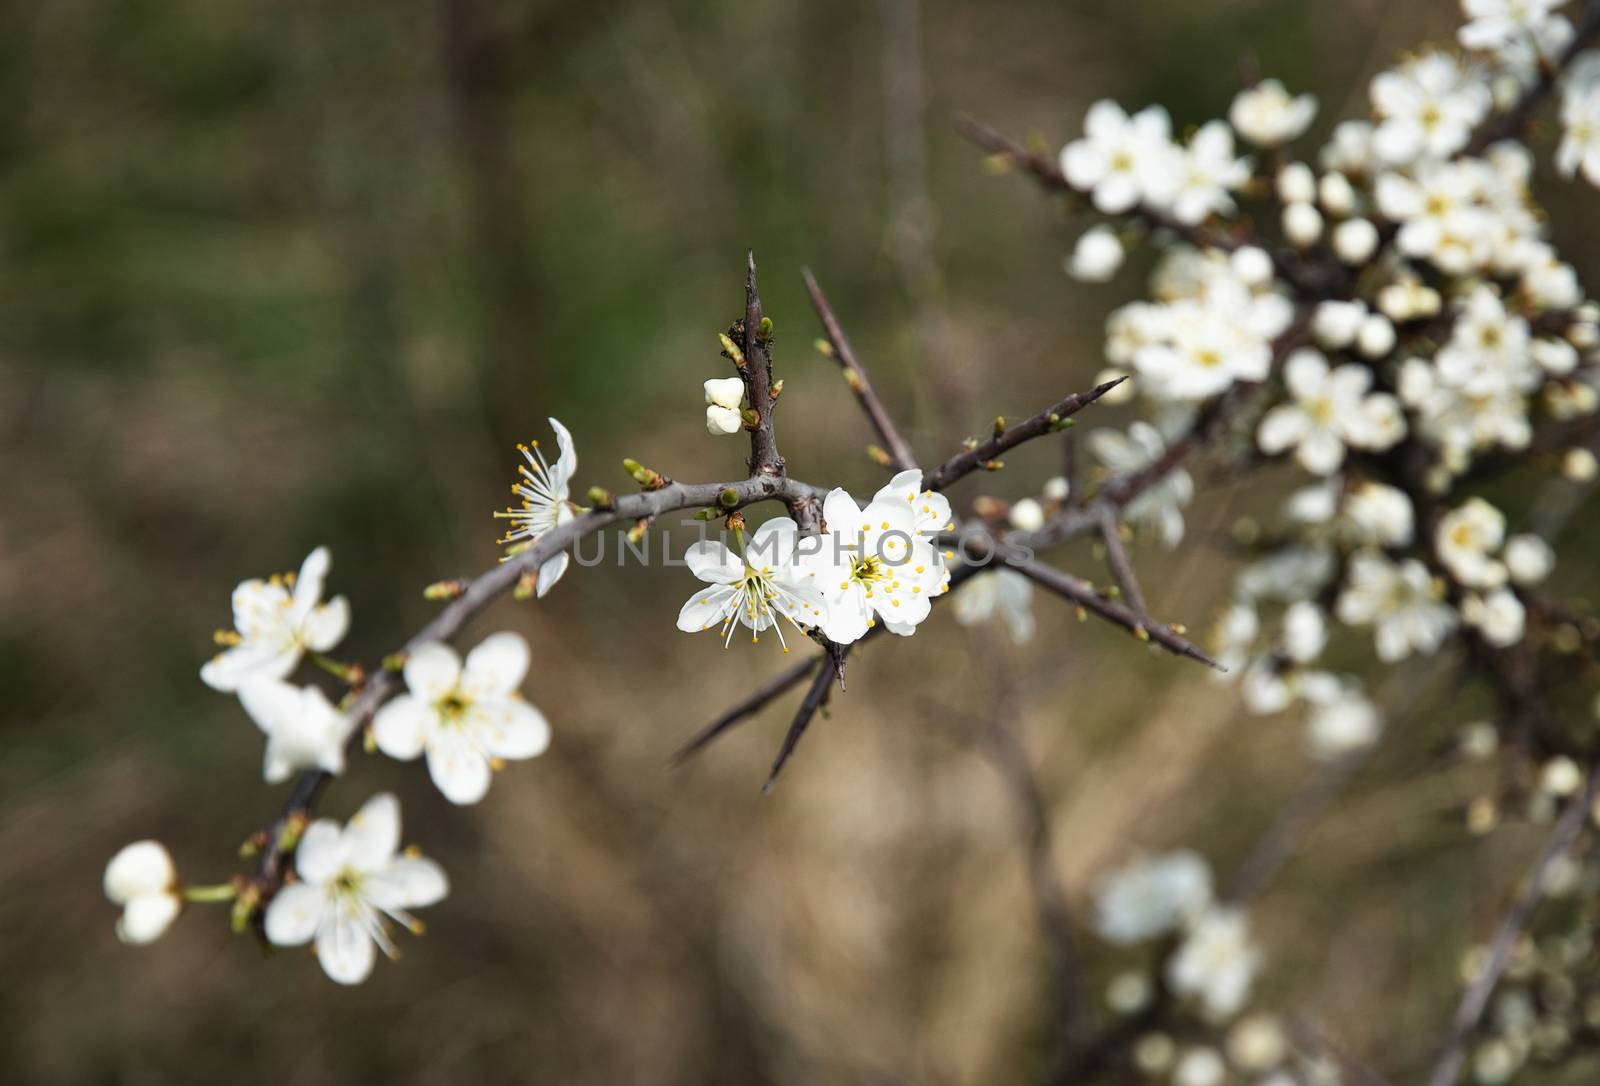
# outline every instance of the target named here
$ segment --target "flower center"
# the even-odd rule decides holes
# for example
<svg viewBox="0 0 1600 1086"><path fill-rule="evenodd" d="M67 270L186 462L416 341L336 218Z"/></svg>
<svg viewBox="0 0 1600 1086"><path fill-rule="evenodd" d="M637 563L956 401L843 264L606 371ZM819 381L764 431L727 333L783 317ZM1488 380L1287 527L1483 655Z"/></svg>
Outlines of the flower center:
<svg viewBox="0 0 1600 1086"><path fill-rule="evenodd" d="M869 585L890 579L890 572L880 556L875 555L865 556L857 556L851 555L850 580Z"/></svg>
<svg viewBox="0 0 1600 1086"><path fill-rule="evenodd" d="M470 707L470 701L462 696L459 690L453 690L435 702L435 709L445 723L459 723Z"/></svg>
<svg viewBox="0 0 1600 1086"><path fill-rule="evenodd" d="M335 896L346 899L352 899L359 898L364 879L362 874L352 868L344 868L332 880L332 889Z"/></svg>

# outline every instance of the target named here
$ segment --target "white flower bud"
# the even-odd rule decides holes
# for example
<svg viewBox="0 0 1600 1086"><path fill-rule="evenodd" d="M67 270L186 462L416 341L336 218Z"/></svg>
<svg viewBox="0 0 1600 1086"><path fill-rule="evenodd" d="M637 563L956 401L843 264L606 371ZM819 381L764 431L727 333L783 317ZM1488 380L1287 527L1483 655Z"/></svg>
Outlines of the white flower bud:
<svg viewBox="0 0 1600 1086"><path fill-rule="evenodd" d="M1339 259L1348 265L1362 265L1369 261L1377 250L1379 239L1378 230L1369 220L1357 218L1345 221L1335 228L1332 237L1334 250Z"/></svg>
<svg viewBox="0 0 1600 1086"><path fill-rule="evenodd" d="M1381 314L1371 314L1364 319L1358 332L1356 343L1357 350L1363 357L1376 360L1389 354L1396 346L1396 333L1393 324Z"/></svg>
<svg viewBox="0 0 1600 1086"><path fill-rule="evenodd" d="M1254 1074L1270 1071L1280 1065L1288 1055L1288 1039L1276 1019L1269 1014L1257 1013L1242 1019L1230 1032L1227 1039L1227 1051L1230 1061L1241 1070Z"/></svg>
<svg viewBox="0 0 1600 1086"><path fill-rule="evenodd" d="M743 379L736 377L717 379L709 379L704 382L705 403L726 409L738 410L743 402L745 389Z"/></svg>
<svg viewBox="0 0 1600 1086"><path fill-rule="evenodd" d="M1493 756L1498 749L1499 741L1498 734L1493 724L1486 721L1477 721L1463 726L1458 733L1458 746L1463 756L1474 761L1484 761Z"/></svg>
<svg viewBox="0 0 1600 1086"><path fill-rule="evenodd" d="M1024 498L1012 504L1009 514L1009 520L1012 526L1020 531L1033 532L1044 526L1045 514L1038 502L1031 498Z"/></svg>
<svg viewBox="0 0 1600 1086"><path fill-rule="evenodd" d="M1583 448L1574 448L1567 452L1562 461L1562 473L1565 478L1574 482L1587 482L1593 480L1600 471L1600 464L1593 453Z"/></svg>
<svg viewBox="0 0 1600 1086"><path fill-rule="evenodd" d="M1590 350L1600 343L1600 326L1588 321L1581 321L1570 326L1567 331L1566 338L1574 346L1581 350Z"/></svg>
<svg viewBox="0 0 1600 1086"><path fill-rule="evenodd" d="M1232 253L1230 257L1231 268L1234 276L1247 286L1254 287L1263 287L1270 283L1274 276L1274 267L1268 252L1256 246L1243 246Z"/></svg>
<svg viewBox="0 0 1600 1086"><path fill-rule="evenodd" d="M1220 1086L1226 1074L1226 1068L1221 1056L1215 1049L1208 1047L1196 1047L1185 1052L1176 1065L1172 1078L1173 1086Z"/></svg>
<svg viewBox="0 0 1600 1086"><path fill-rule="evenodd" d="M1583 772L1576 762L1565 756L1557 756L1546 763L1542 769L1539 784L1540 789L1547 794L1559 798L1569 797L1576 794L1583 786Z"/></svg>
<svg viewBox="0 0 1600 1086"><path fill-rule="evenodd" d="M1342 349L1354 343L1367 316L1366 306L1360 302L1328 301L1320 304L1313 315L1312 332L1319 343L1330 349Z"/></svg>
<svg viewBox="0 0 1600 1086"><path fill-rule="evenodd" d="M1555 553L1549 544L1539 536L1529 533L1511 536L1505 545L1503 559L1513 582L1524 585L1533 585L1545 579L1555 566Z"/></svg>
<svg viewBox="0 0 1600 1086"><path fill-rule="evenodd" d="M706 425L708 432L715 436L723 436L735 434L744 426L741 412L737 407L731 408L714 404L706 408Z"/></svg>
<svg viewBox="0 0 1600 1086"><path fill-rule="evenodd" d="M1123 247L1112 229L1103 224L1092 228L1081 235L1066 266L1068 273L1074 278L1084 282L1104 282L1110 280L1121 267L1125 255Z"/></svg>
<svg viewBox="0 0 1600 1086"><path fill-rule="evenodd" d="M1284 208L1282 225L1285 235L1291 243L1300 248L1309 248L1320 238L1323 227L1322 215L1309 202L1291 202Z"/></svg>
<svg viewBox="0 0 1600 1086"><path fill-rule="evenodd" d="M1105 998L1108 1006L1115 1012L1125 1015L1135 1014L1147 1007L1154 992L1150 978L1144 973L1129 971L1116 975L1107 986Z"/></svg>
<svg viewBox="0 0 1600 1086"><path fill-rule="evenodd" d="M1133 1058L1135 1066L1145 1074L1154 1075L1163 1073L1172 1066L1176 1053L1176 1044L1168 1034L1157 1032L1150 1032L1139 1037L1133 1048Z"/></svg>
<svg viewBox="0 0 1600 1086"><path fill-rule="evenodd" d="M1318 199L1324 211L1333 218L1347 218L1356 211L1357 199L1354 188L1343 174L1335 171L1324 175L1318 184Z"/></svg>
<svg viewBox="0 0 1600 1086"><path fill-rule="evenodd" d="M108 864L104 874L103 885L107 897L115 904L124 904L141 895L161 893L170 889L176 881L176 870L169 853L160 843L153 840L145 840L128 845L118 852Z"/></svg>
<svg viewBox="0 0 1600 1086"><path fill-rule="evenodd" d="M1043 486L1043 495L1048 499L1055 502L1063 502L1070 496L1070 484L1068 478L1061 476L1050 478Z"/></svg>
<svg viewBox="0 0 1600 1086"><path fill-rule="evenodd" d="M1277 190L1280 200L1287 204L1303 203L1308 204L1315 200L1316 192L1315 177L1310 167L1303 163L1295 162L1282 168L1277 177Z"/></svg>
<svg viewBox="0 0 1600 1086"><path fill-rule="evenodd" d="M180 912L182 903L176 891L177 874L168 851L158 842L146 840L125 846L108 864L103 879L103 889L111 901L124 907L123 915L116 925L117 936L125 943L140 945L155 941L163 934Z"/></svg>

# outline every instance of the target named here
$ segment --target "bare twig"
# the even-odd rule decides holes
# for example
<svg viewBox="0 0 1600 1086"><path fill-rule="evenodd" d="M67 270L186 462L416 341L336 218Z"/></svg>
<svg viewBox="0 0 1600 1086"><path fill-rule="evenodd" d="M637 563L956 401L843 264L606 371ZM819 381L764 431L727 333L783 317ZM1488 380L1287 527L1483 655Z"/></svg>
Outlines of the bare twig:
<svg viewBox="0 0 1600 1086"><path fill-rule="evenodd" d="M898 471L916 468L915 454L897 428L881 400L815 278L809 268L802 268L802 275L813 306L819 318L834 358L843 372L847 383L884 444L893 468Z"/></svg>
<svg viewBox="0 0 1600 1086"><path fill-rule="evenodd" d="M1586 828L1590 812L1600 795L1600 772L1591 770L1587 786L1581 795L1572 800L1554 825L1543 847L1527 872L1522 888L1497 925L1486 961L1463 995L1453 1018L1449 1036L1427 1082L1429 1086L1453 1086L1459 1074L1467 1040L1480 1021L1491 997L1510 960L1513 948L1543 896L1546 879L1551 868L1568 854Z"/></svg>
<svg viewBox="0 0 1600 1086"><path fill-rule="evenodd" d="M757 418L757 423L751 431L751 451L749 469L752 476L784 474L785 463L777 448L773 423L775 400L773 393L772 366L769 345L771 335L764 334L761 326L764 314L758 290L756 264L752 250L747 253L746 304L742 328L743 365L738 367L746 385L748 401Z"/></svg>
<svg viewBox="0 0 1600 1086"><path fill-rule="evenodd" d="M786 734L764 785L764 791L770 791L780 773L816 714L826 705L832 690L834 676L832 670L824 665L814 678Z"/></svg>
<svg viewBox="0 0 1600 1086"><path fill-rule="evenodd" d="M800 661L765 682L678 748L671 757L670 763L675 766L682 764L725 731L753 715L802 680L825 659L819 654Z"/></svg>
<svg viewBox="0 0 1600 1086"><path fill-rule="evenodd" d="M1065 421L1128 378L1111 380L1084 392L1071 394L1025 421L1003 429L988 440L949 459L924 475L923 488L933 490L941 490L963 477L981 468L994 465L1003 453L1027 441L1063 429Z"/></svg>
<svg viewBox="0 0 1600 1086"><path fill-rule="evenodd" d="M1139 615L1146 616L1148 612L1131 562L1122 541L1120 522L1109 509L1102 513L1100 520L1100 529L1108 566L1130 608Z"/></svg>
<svg viewBox="0 0 1600 1086"><path fill-rule="evenodd" d="M1005 565L1023 574L1041 586L1071 601L1085 610L1128 630L1141 640L1150 641L1177 655L1196 660L1220 671L1226 670L1212 658L1182 636L1174 627L1157 623L1102 595L1088 582L1009 550L1001 550L998 555Z"/></svg>

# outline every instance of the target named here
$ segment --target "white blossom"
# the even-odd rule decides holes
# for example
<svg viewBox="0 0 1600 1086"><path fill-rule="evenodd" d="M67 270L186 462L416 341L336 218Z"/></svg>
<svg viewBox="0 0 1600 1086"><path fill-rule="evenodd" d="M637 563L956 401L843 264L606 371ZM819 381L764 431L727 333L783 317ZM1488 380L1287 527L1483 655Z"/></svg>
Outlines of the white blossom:
<svg viewBox="0 0 1600 1086"><path fill-rule="evenodd" d="M518 690L529 668L530 654L526 641L518 633L502 632L488 636L468 654L465 664L452 648L439 642L428 642L409 652L403 669L408 691L385 704L374 717L373 734L380 751L399 760L412 760L425 752L430 776L445 797L455 804L474 804L483 798L489 788L491 772L506 760L528 759L543 753L550 741L550 728L543 714L520 698Z"/></svg>
<svg viewBox="0 0 1600 1086"><path fill-rule="evenodd" d="M1511 589L1502 586L1483 595L1470 595L1464 598L1461 605L1462 622L1476 628L1491 645L1506 647L1521 641L1524 633L1526 616L1525 607Z"/></svg>
<svg viewBox="0 0 1600 1086"><path fill-rule="evenodd" d="M1108 942L1126 945L1146 941L1169 933L1191 918L1197 917L1211 904L1213 895L1211 870L1205 859L1193 851L1181 850L1134 862L1115 872L1102 882L1097 892L1096 907L1096 931Z"/></svg>
<svg viewBox="0 0 1600 1086"><path fill-rule="evenodd" d="M396 797L385 793L372 797L342 829L332 818L315 821L303 833L293 857L298 880L281 888L267 907L263 924L269 941L278 946L300 946L314 941L317 956L328 977L341 984L359 984L371 973L377 948L393 959L399 955L387 929L390 920L418 934L423 929L409 910L435 904L448 895L448 881L442 869L431 860L407 854L396 856L400 841L400 812Z"/></svg>
<svg viewBox="0 0 1600 1086"><path fill-rule="evenodd" d="M1168 549L1174 547L1183 539L1184 525L1182 509L1192 499L1194 491L1192 478L1183 468L1176 468L1146 488L1124 508L1124 516L1128 522L1151 530ZM1109 429L1096 430L1088 436L1086 443L1091 454L1113 472L1120 475L1139 471L1154 463L1166 451L1166 442L1155 427L1143 421L1135 421L1125 434Z"/></svg>
<svg viewBox="0 0 1600 1086"><path fill-rule="evenodd" d="M1278 79L1265 79L1235 96L1229 111L1229 122L1243 138L1261 147L1276 147L1295 140L1305 132L1314 119L1317 109L1317 99L1308 93L1292 97Z"/></svg>
<svg viewBox="0 0 1600 1086"><path fill-rule="evenodd" d="M1260 953L1250 936L1246 915L1238 909L1219 906L1209 910L1191 924L1187 936L1169 961L1166 976L1168 984L1176 995L1197 999L1206 1015L1214 1020L1225 1021L1236 1015L1244 1006L1260 963Z"/></svg>
<svg viewBox="0 0 1600 1086"><path fill-rule="evenodd" d="M1354 218L1341 223L1334 229L1332 241L1335 253L1344 264L1361 265L1369 261L1377 251L1379 243L1378 229L1368 219Z"/></svg>
<svg viewBox="0 0 1600 1086"><path fill-rule="evenodd" d="M1170 141L1170 118L1164 109L1154 105L1131 117L1114 102L1103 100L1090 107L1085 120L1085 137L1068 144L1061 153L1061 168L1068 181L1077 189L1091 192L1094 205L1105 214L1121 214L1143 203L1161 209L1171 201L1176 185L1175 160L1179 150Z"/></svg>
<svg viewBox="0 0 1600 1086"><path fill-rule="evenodd" d="M304 769L320 769L334 775L342 774L345 767L345 747L354 727L353 722L330 703L321 690L315 686L296 687L279 679L255 678L241 685L238 690L241 705L267 738L263 764L263 777L269 784L287 780L292 773Z"/></svg>
<svg viewBox="0 0 1600 1086"><path fill-rule="evenodd" d="M1209 1045L1187 1049L1179 1058L1174 1068L1172 1079L1173 1086L1221 1086L1226 1076L1226 1066L1220 1053Z"/></svg>
<svg viewBox="0 0 1600 1086"><path fill-rule="evenodd" d="M1462 0L1462 9L1469 21L1458 30L1458 39L1465 48L1479 50L1495 50L1526 39L1538 33L1545 23L1552 19L1554 10L1564 5L1567 0Z"/></svg>
<svg viewBox="0 0 1600 1086"><path fill-rule="evenodd" d="M348 602L341 596L322 604L321 597L331 559L326 547L318 547L304 560L299 573L245 581L236 586L232 599L235 633L218 637L231 646L201 667L200 676L212 689L231 693L253 677L284 679L295 669L305 651L327 652L337 645L348 629L350 618Z"/></svg>
<svg viewBox="0 0 1600 1086"><path fill-rule="evenodd" d="M1414 511L1409 497L1398 488L1368 480L1357 483L1350 487L1344 499L1341 513L1350 526L1357 542L1386 547L1409 546L1414 537Z"/></svg>
<svg viewBox="0 0 1600 1086"><path fill-rule="evenodd" d="M1008 512L1008 520L1012 527L1023 532L1036 532L1045 524L1045 514L1042 506L1033 498L1023 498L1012 504Z"/></svg>
<svg viewBox="0 0 1600 1086"><path fill-rule="evenodd" d="M1572 87L1564 98L1561 113L1563 136L1557 152L1556 165L1561 174L1569 178L1580 172L1590 184L1600 186L1600 84L1580 84Z"/></svg>
<svg viewBox="0 0 1600 1086"><path fill-rule="evenodd" d="M1441 517L1437 529L1435 542L1439 558L1459 583L1470 587L1493 588L1505 583L1507 575L1504 565L1493 556L1503 544L1505 533L1505 518L1501 512L1483 499L1475 497Z"/></svg>
<svg viewBox="0 0 1600 1086"><path fill-rule="evenodd" d="M1256 439L1263 452L1272 455L1293 448L1300 465L1314 474L1327 475L1337 470L1344 460L1346 446L1373 449L1389 448L1405 434L1398 402L1390 394L1369 392L1372 379L1371 370L1351 364L1330 370L1325 355L1306 347L1295 352L1285 364L1284 378L1293 401L1274 407L1262 419Z"/></svg>
<svg viewBox="0 0 1600 1086"><path fill-rule="evenodd" d="M799 528L791 518L781 517L766 521L751 537L741 558L719 540L701 540L689 548L683 559L694 575L711 586L694 593L681 609L676 625L684 632L698 632L716 627L726 646L740 625L750 629L753 643L768 629L773 629L787 652L780 618L788 620L799 633L824 621L825 596L818 570L802 563L798 554Z"/></svg>
<svg viewBox="0 0 1600 1086"><path fill-rule="evenodd" d="M1122 244L1109 226L1098 225L1085 232L1078 240L1067 266L1070 275L1082 282L1108 282L1121 267L1125 254Z"/></svg>
<svg viewBox="0 0 1600 1086"><path fill-rule="evenodd" d="M1324 224L1322 216L1314 206L1308 202L1294 202L1285 205L1282 215L1282 228L1285 235L1291 243L1302 249L1308 248L1316 243L1322 235Z"/></svg>
<svg viewBox="0 0 1600 1086"><path fill-rule="evenodd" d="M1456 625L1455 611L1441 599L1442 592L1425 566L1414 557L1394 562L1379 551L1361 550L1351 557L1337 611L1340 621L1357 626L1374 626L1377 656L1386 663L1396 662L1413 653L1427 655L1436 651Z"/></svg>
<svg viewBox="0 0 1600 1086"><path fill-rule="evenodd" d="M496 512L496 516L511 521L510 527L499 542L521 546L532 545L553 529L570 521L576 516L576 507L569 497L569 487L577 467L577 458L570 432L554 417L546 419L556 435L559 453L554 465L547 462L537 440L517 447L527 463L517 466L521 480L512 487L513 494L521 498L520 506ZM541 599L567 570L571 556L564 550L543 563L538 573L536 592Z"/></svg>
<svg viewBox="0 0 1600 1086"><path fill-rule="evenodd" d="M1433 52L1416 57L1395 70L1381 73L1371 81L1371 101L1380 120L1374 132L1373 145L1379 157L1390 163L1405 164L1422 157L1445 158L1465 146L1473 129L1484 119L1492 103L1487 86L1467 72L1456 58L1446 53Z"/></svg>
<svg viewBox="0 0 1600 1086"><path fill-rule="evenodd" d="M1000 568L974 576L956 592L952 604L955 621L964 626L978 625L998 618L1003 622L1013 642L1020 645L1031 640L1035 627L1032 605L1033 588L1030 579L1010 569Z"/></svg>
<svg viewBox="0 0 1600 1086"><path fill-rule="evenodd" d="M949 574L935 538L953 527L948 500L941 494L922 489L920 470L912 469L896 474L862 510L846 491L836 488L823 499L823 516L826 526L818 552L807 559L806 568L817 572L826 607L820 621L824 634L837 643L845 645L861 638L880 618L892 633L909 636L931 611L931 599L947 590Z"/></svg>
<svg viewBox="0 0 1600 1086"><path fill-rule="evenodd" d="M1529 533L1511 536L1504 546L1503 559L1511 579L1519 585L1534 585L1544 580L1555 567L1555 551L1541 536Z"/></svg>
<svg viewBox="0 0 1600 1086"><path fill-rule="evenodd" d="M1328 673L1316 672L1300 676L1296 691L1309 707L1306 724L1308 744L1313 757L1323 761L1333 761L1371 746L1381 734L1383 722L1377 707L1352 684Z"/></svg>
<svg viewBox="0 0 1600 1086"><path fill-rule="evenodd" d="M182 907L182 900L178 892L176 869L166 848L154 840L143 840L124 847L109 862L104 873L103 887L108 900L123 907L123 914L116 924L117 937L125 943L139 945L151 943L160 937L177 917Z"/></svg>
<svg viewBox="0 0 1600 1086"><path fill-rule="evenodd" d="M1198 224L1214 213L1230 214L1237 208L1231 193L1243 187L1251 179L1250 159L1235 157L1232 131L1222 121L1211 121L1197 131L1179 157L1179 185L1171 200L1171 214L1178 222L1190 225Z"/></svg>

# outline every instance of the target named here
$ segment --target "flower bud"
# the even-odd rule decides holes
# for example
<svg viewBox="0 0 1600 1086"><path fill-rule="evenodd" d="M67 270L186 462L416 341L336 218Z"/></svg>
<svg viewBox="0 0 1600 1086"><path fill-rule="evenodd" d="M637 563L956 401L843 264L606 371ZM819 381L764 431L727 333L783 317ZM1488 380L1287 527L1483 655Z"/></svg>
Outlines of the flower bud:
<svg viewBox="0 0 1600 1086"><path fill-rule="evenodd" d="M1296 162L1283 167L1279 172L1277 178L1277 189L1280 200L1287 204L1309 204L1316 198L1316 185L1314 176L1310 168L1303 163Z"/></svg>
<svg viewBox="0 0 1600 1086"><path fill-rule="evenodd" d="M1364 357L1375 360L1388 355L1396 346L1396 334L1393 324L1382 314L1369 314L1362 322L1357 334L1356 347L1359 353Z"/></svg>
<svg viewBox="0 0 1600 1086"><path fill-rule="evenodd" d="M734 410L740 407L744 399L745 387L743 380L737 377L710 379L703 382L705 403Z"/></svg>
<svg viewBox="0 0 1600 1086"><path fill-rule="evenodd" d="M1357 202L1354 188L1343 174L1338 172L1329 172L1323 176L1318 185L1318 199L1323 210L1329 215L1335 218L1347 218L1354 214Z"/></svg>
<svg viewBox="0 0 1600 1086"><path fill-rule="evenodd" d="M1026 532L1034 532L1043 527L1046 518L1043 509L1037 501L1031 498L1024 498L1012 504L1009 514L1009 520L1013 528Z"/></svg>
<svg viewBox="0 0 1600 1086"><path fill-rule="evenodd" d="M1305 249L1315 244L1322 234L1323 226L1322 215L1308 202L1295 202L1287 205L1284 210L1282 224L1285 235L1292 244L1299 248Z"/></svg>
<svg viewBox="0 0 1600 1086"><path fill-rule="evenodd" d="M718 333L718 338L724 354L731 359L739 369L745 369L746 361L741 349L726 333Z"/></svg>
<svg viewBox="0 0 1600 1086"><path fill-rule="evenodd" d="M737 407L730 408L717 405L711 405L706 408L706 429L714 436L727 436L737 433L743 428L744 422L741 412Z"/></svg>
<svg viewBox="0 0 1600 1086"><path fill-rule="evenodd" d="M1351 265L1362 265L1369 261L1377 250L1379 237L1376 227L1369 220L1357 218L1345 221L1335 228L1332 239L1335 253L1342 262Z"/></svg>
<svg viewBox="0 0 1600 1086"><path fill-rule="evenodd" d="M124 907L123 915L116 925L117 936L125 943L140 945L155 941L164 933L181 910L182 903L177 893L177 875L169 853L160 843L146 839L124 847L108 863L103 880L103 889L111 901Z"/></svg>
<svg viewBox="0 0 1600 1086"><path fill-rule="evenodd" d="M1235 276L1247 286L1260 287L1270 284L1274 275L1274 268L1270 255L1258 246L1243 246L1232 253L1230 257L1231 268Z"/></svg>
<svg viewBox="0 0 1600 1086"><path fill-rule="evenodd" d="M1123 263L1124 249L1112 229L1104 225L1098 225L1085 232L1078 240L1066 266L1069 274L1074 278L1084 282L1106 282L1114 276Z"/></svg>

